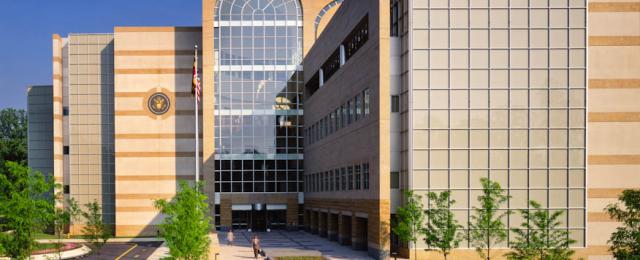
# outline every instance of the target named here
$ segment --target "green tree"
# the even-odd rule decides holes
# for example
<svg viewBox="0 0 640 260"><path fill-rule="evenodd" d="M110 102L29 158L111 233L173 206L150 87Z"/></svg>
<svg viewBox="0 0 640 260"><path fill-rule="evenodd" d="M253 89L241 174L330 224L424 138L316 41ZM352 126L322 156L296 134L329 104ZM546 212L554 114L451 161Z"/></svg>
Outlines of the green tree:
<svg viewBox="0 0 640 260"><path fill-rule="evenodd" d="M108 240L111 236L110 226L104 223L102 212L101 214L102 209L98 202L94 200L95 201L85 204L86 210L80 213L84 219L85 223L85 226L82 231L84 238L90 242L92 246L95 251L99 252L100 250Z"/></svg>
<svg viewBox="0 0 640 260"><path fill-rule="evenodd" d="M533 209L524 209L519 211L523 218L523 222L520 228L513 228L512 231L516 234L515 241L511 246L513 251L506 254L508 259L529 259L552 260L569 260L575 252L568 246L576 241L569 238L569 232L565 229L560 228L561 223L560 218L566 211L557 211L551 212L547 209L543 209L539 203L535 201L528 202Z"/></svg>
<svg viewBox="0 0 640 260"><path fill-rule="evenodd" d="M427 246L437 248L443 255L446 260L451 251L453 249L458 247L464 236L458 231L463 228L454 217L455 217L454 213L451 210L451 206L455 204L455 200L450 198L450 191L444 191L439 194L432 192L428 192L429 204L429 208L426 212L427 219L426 226L423 230L424 236L424 240Z"/></svg>
<svg viewBox="0 0 640 260"><path fill-rule="evenodd" d="M640 190L624 190L618 199L622 204L617 203L608 205L605 209L612 219L622 223L611 236L608 242L610 243L610 250L617 259L640 259Z"/></svg>
<svg viewBox="0 0 640 260"><path fill-rule="evenodd" d="M414 248L414 254L417 260L417 249L416 243L418 238L418 234L422 231L422 227L425 219L424 209L421 201L422 197L416 194L412 191L405 191L405 195L406 201L402 207L398 207L396 212L397 224L392 230L397 235L399 240L405 243L413 242Z"/></svg>
<svg viewBox="0 0 640 260"><path fill-rule="evenodd" d="M179 184L179 190L173 199L169 201L163 199L155 201L155 205L165 216L163 223L160 226L161 234L165 240L173 258L189 260L202 259L208 255L208 249L210 242L208 235L210 230L210 220L207 197L202 191L204 186L204 182L199 182L193 187L183 180Z"/></svg>
<svg viewBox="0 0 640 260"><path fill-rule="evenodd" d="M0 167L5 166L4 161L11 161L26 165L27 163L27 117L25 111L21 109L6 108L1 110L0 111ZM3 168L3 172L7 170Z"/></svg>
<svg viewBox="0 0 640 260"><path fill-rule="evenodd" d="M34 236L37 233L43 232L50 224L53 217L54 207L52 192L54 185L52 178L47 178L39 172L33 172L27 167L15 162L5 161L5 167L6 171L5 174L0 174L0 188L3 192L0 195L0 219L0 242L5 254L12 258L23 259L28 257L34 248L35 241Z"/></svg>
<svg viewBox="0 0 640 260"><path fill-rule="evenodd" d="M469 224L469 240L476 249L477 253L483 258L489 260L491 257L491 249L497 244L504 242L507 236L507 230L502 220L505 216L509 214L509 211L499 212L500 206L508 200L509 196L505 195L503 190L498 183L485 178L481 178L482 190L483 193L477 198L481 208L473 207L475 214L471 216L471 220Z"/></svg>

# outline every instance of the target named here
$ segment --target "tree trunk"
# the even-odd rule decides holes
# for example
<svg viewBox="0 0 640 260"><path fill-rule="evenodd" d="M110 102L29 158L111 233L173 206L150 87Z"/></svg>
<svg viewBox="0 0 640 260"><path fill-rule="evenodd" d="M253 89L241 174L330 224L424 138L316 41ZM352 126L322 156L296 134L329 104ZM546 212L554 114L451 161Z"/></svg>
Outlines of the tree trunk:
<svg viewBox="0 0 640 260"><path fill-rule="evenodd" d="M487 257L486 255L487 259L488 260L490 260L490 256L491 244L491 240L490 235L487 229Z"/></svg>

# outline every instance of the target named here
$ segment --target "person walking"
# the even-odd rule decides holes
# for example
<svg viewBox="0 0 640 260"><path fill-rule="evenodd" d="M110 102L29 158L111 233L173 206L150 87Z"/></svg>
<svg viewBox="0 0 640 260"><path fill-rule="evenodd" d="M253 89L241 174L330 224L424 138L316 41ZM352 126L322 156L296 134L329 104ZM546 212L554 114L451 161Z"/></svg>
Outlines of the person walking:
<svg viewBox="0 0 640 260"><path fill-rule="evenodd" d="M254 258L256 258L257 260L259 253L260 255L260 241L257 234L254 234L254 236L252 240L252 246L254 254Z"/></svg>
<svg viewBox="0 0 640 260"><path fill-rule="evenodd" d="M233 246L234 238L234 234L232 229L228 229L230 230L227 233L227 245Z"/></svg>

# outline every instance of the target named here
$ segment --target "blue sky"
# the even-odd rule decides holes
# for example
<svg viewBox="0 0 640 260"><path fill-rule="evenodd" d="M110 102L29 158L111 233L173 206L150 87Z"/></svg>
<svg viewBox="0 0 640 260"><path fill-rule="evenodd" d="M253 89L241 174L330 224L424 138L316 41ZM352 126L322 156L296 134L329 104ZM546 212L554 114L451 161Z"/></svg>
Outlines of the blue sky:
<svg viewBox="0 0 640 260"><path fill-rule="evenodd" d="M0 109L8 107L26 108L26 88L30 85L52 85L52 62L51 35L55 33L65 36L69 33L112 33L114 26L201 26L201 0L17 0L0 0Z"/></svg>

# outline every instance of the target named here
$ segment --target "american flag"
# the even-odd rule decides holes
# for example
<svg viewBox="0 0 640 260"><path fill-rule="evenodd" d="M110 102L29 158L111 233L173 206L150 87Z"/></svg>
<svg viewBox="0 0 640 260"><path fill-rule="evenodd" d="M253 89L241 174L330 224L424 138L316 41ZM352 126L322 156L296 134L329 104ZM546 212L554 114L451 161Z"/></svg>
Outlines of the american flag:
<svg viewBox="0 0 640 260"><path fill-rule="evenodd" d="M193 68L192 90L192 93L195 97L198 104L200 103L201 85L200 79L198 73L198 57L197 44L195 47L194 59Z"/></svg>

